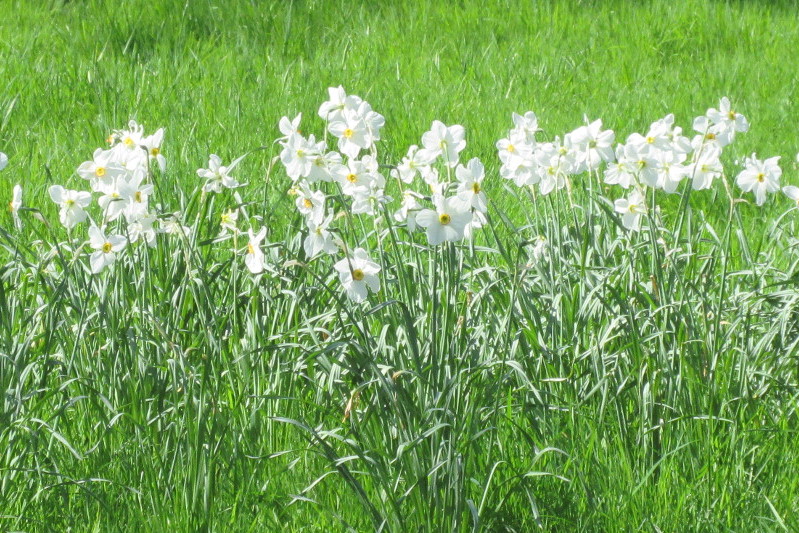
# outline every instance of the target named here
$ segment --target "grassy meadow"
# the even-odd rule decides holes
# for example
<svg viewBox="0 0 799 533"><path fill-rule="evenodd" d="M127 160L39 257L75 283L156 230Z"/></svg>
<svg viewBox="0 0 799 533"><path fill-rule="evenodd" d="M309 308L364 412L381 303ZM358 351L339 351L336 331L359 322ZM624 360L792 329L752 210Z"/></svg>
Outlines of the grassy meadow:
<svg viewBox="0 0 799 533"><path fill-rule="evenodd" d="M780 186L799 185L797 150L799 17L793 2L742 0L497 2L164 0L114 2L0 0L0 149L10 160L0 174L0 195L7 204L19 183L24 207L0 217L0 531L391 531L799 531L799 242L796 203L777 190L760 206L735 184L747 156L780 157ZM380 266L380 288L360 304L347 298L334 265L346 254L310 257L303 250L304 227L280 153L278 120L302 113L302 133L324 137L325 123L316 113L331 86L366 99L386 120L375 152L382 165L397 165L436 120L465 127L467 143L460 162L477 157L485 164L486 222L473 239L431 246L423 233L392 222L391 207L376 218L348 213L349 201L331 187L325 189L339 235L349 248L363 247ZM724 172L709 190L693 190L685 180L674 195L649 189L642 231L627 231L613 203L628 193L602 181L602 171L584 173L548 196L501 178L496 143L512 129L511 113L536 112L543 142L600 118L619 143L670 113L690 138L693 120L726 96L751 125L723 150ZM103 272L90 271L87 222L65 230L48 192L51 186L88 190L76 169L132 118L150 134L163 127L166 170L153 169L151 207L160 222L180 211L185 234L158 236L154 248L131 242ZM242 185L234 191L200 192L211 153L228 162L247 154L232 174ZM266 227L265 272L253 276L244 262L248 233ZM237 210L239 233L220 237L220 215ZM387 194L400 199L398 185L389 179Z"/></svg>

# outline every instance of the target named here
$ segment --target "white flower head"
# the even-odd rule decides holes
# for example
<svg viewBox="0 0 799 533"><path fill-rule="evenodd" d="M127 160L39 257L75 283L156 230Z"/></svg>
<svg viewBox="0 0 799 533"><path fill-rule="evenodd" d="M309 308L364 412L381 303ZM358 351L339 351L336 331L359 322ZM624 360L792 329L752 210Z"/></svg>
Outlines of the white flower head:
<svg viewBox="0 0 799 533"><path fill-rule="evenodd" d="M245 259L245 264L252 274L259 274L265 269L264 255L260 247L261 245L261 241L266 237L266 228L262 227L257 234L253 234L252 229L248 230L249 238L246 250Z"/></svg>
<svg viewBox="0 0 799 533"><path fill-rule="evenodd" d="M123 236L119 235L114 235L106 236L104 230L93 225L89 229L89 242L91 247L95 250L90 257L90 264L92 273L100 273L105 267L114 263L116 259L116 254L124 249L127 243L127 239Z"/></svg>
<svg viewBox="0 0 799 533"><path fill-rule="evenodd" d="M647 213L646 201L642 194L637 190L633 190L627 199L619 199L614 202L615 211L622 215L622 222L625 228L632 231L639 231L641 226L641 220L643 215Z"/></svg>
<svg viewBox="0 0 799 533"><path fill-rule="evenodd" d="M49 188L49 194L51 198L60 208L59 215L61 223L68 229L75 227L79 223L85 221L87 217L87 213L84 209L91 203L91 194L84 191L67 190L59 185L54 185Z"/></svg>
<svg viewBox="0 0 799 533"><path fill-rule="evenodd" d="M6 167L8 163L8 158L6 154L1 152L0 153L0 171L1 171L6 168Z"/></svg>
<svg viewBox="0 0 799 533"><path fill-rule="evenodd" d="M236 209L223 212L220 216L220 234L225 235L229 231L237 235L239 231L237 225L239 215L239 211Z"/></svg>
<svg viewBox="0 0 799 533"><path fill-rule="evenodd" d="M720 101L719 109L709 108L706 115L713 125L719 127L719 132L729 138L730 143L734 140L736 132L747 132L749 128L748 120L741 114L732 109L730 101L727 97L722 97Z"/></svg>
<svg viewBox="0 0 799 533"><path fill-rule="evenodd" d="M339 278L350 299L357 303L363 302L366 298L370 289L373 292L378 292L380 288L380 281L378 275L381 269L380 265L372 261L369 257L367 252L362 248L356 248L353 252L351 258L345 258L339 261L334 265L334 269L339 273Z"/></svg>
<svg viewBox="0 0 799 533"><path fill-rule="evenodd" d="M368 149L372 146L373 138L370 134L369 127L362 117L354 110L345 109L341 113L340 117L330 122L328 126L328 131L338 138L338 150L350 158L356 158L362 149Z"/></svg>
<svg viewBox="0 0 799 533"><path fill-rule="evenodd" d="M463 239L465 226L472 221L472 212L464 210L460 202L455 198L445 198L437 193L433 199L436 209L424 209L416 215L416 223L420 226L426 228L428 242L434 246L446 241L455 241Z"/></svg>
<svg viewBox="0 0 799 533"><path fill-rule="evenodd" d="M487 203L486 196L482 188L482 182L484 178L484 167L478 158L473 158L466 164L468 166L458 165L455 172L458 180L457 195L457 199L465 210L474 209L482 213L486 213L487 209Z"/></svg>
<svg viewBox="0 0 799 533"><path fill-rule="evenodd" d="M308 230L308 234L303 243L306 258L310 259L322 252L329 254L335 253L338 249L331 232L327 229L334 218L332 212L323 220L317 221L310 217L306 217L306 223Z"/></svg>
<svg viewBox="0 0 799 533"><path fill-rule="evenodd" d="M299 134L300 130L299 128L302 116L302 113L299 113L295 118L291 120L285 116L280 119L279 124L279 129L283 135L285 140L295 134Z"/></svg>
<svg viewBox="0 0 799 533"><path fill-rule="evenodd" d="M780 156L776 156L761 162L753 152L751 157L746 158L745 163L745 169L736 176L736 184L745 192L754 192L756 199L756 204L759 206L764 204L766 199L767 193L773 193L779 190L779 181L782 171L778 164Z"/></svg>
<svg viewBox="0 0 799 533"><path fill-rule="evenodd" d="M465 131L463 127L459 125L447 126L438 120L434 120L429 131L423 134L422 139L422 143L429 154L436 158L441 156L446 164L451 167L455 167L459 159L459 153L466 147L465 135Z"/></svg>
<svg viewBox="0 0 799 533"><path fill-rule="evenodd" d="M197 173L199 177L206 179L206 183L202 187L203 192L211 192L220 193L223 188L234 188L239 185L238 181L229 175L241 159L237 159L229 166L224 166L220 157L212 153L209 157L209 169L198 169Z"/></svg>
<svg viewBox="0 0 799 533"><path fill-rule="evenodd" d="M162 153L161 147L164 135L164 129L160 127L154 134L142 139L142 146L146 148L150 162L154 162L157 163L162 173L166 170L166 160Z"/></svg>

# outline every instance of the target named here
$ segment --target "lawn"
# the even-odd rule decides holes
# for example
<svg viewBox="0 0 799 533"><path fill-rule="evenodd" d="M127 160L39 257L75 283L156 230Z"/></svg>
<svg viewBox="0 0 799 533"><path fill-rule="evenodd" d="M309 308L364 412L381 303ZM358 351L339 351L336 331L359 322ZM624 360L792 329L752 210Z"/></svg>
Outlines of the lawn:
<svg viewBox="0 0 799 533"><path fill-rule="evenodd" d="M715 1L388 2L199 0L0 2L0 151L9 157L0 174L0 194L7 203L19 183L23 203L0 217L0 531L793 531L799 529L799 413L799 259L796 202L777 188L760 205L738 178L751 161L780 156L779 186L799 185L795 53L799 48L799 22L793 2ZM708 189L696 189L696 170L685 175L673 194L642 183L627 190L607 182L606 165L564 177L553 190L505 179L496 141L510 136L512 113L536 112L541 146L597 119L615 132L614 146L670 113L690 139L695 118L720 105L725 96L750 125L723 148L721 171ZM328 151L342 147L317 111L337 86L365 100L386 119L378 141L367 148L380 164L388 195L360 215L347 189L353 166L337 182L312 184L331 210L331 253L308 253L310 193L284 162L279 120L302 113L301 134L326 138ZM96 245L87 220L65 229L50 187L87 191L90 184L75 171L133 119L150 135L164 127L164 171L153 156L141 175L158 233L152 247L135 240L128 213L115 220L94 204L90 216L105 232ZM471 226L474 237L434 244L429 229L413 230L394 216L407 186L421 192L418 221L450 226L432 189L394 180L391 171L437 120L466 129L460 168L437 159L443 190L452 193L468 161L478 157L486 170L482 190L489 200L484 223ZM238 187L213 186L213 153L229 166ZM372 280L374 261L379 290L357 284ZM619 212L641 190L640 206ZM114 232L128 244L110 251ZM687 157L701 157L706 140ZM359 285L365 299L346 290Z"/></svg>

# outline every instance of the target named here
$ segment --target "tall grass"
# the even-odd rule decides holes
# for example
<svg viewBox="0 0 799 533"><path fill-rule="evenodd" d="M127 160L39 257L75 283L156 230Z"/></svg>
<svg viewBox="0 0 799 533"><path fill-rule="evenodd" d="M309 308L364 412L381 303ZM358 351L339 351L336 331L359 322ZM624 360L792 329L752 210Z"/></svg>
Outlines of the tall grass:
<svg viewBox="0 0 799 533"><path fill-rule="evenodd" d="M7 213L0 216L0 451L0 525L8 530L380 531L615 531L789 531L797 529L797 369L796 214L782 197L760 208L742 200L732 184L735 152L794 153L796 139L774 133L793 93L783 63L760 73L764 89L748 78L739 81L741 107L754 126L725 157L728 173L710 192L682 188L676 198L657 193L642 232L624 231L598 175L585 174L566 189L545 197L498 179L493 146L513 109L539 107L549 136L581 122L583 111L600 116L621 136L674 109L681 124L710 105L753 55L774 55L797 36L785 7L701 1L678 7L555 3L531 8L508 20L508 6L402 7L263 5L239 1L225 13L220 3L119 5L111 16L104 3L54 4L51 10L10 2L27 32L3 32L2 63L7 72L0 148L12 157L1 183L27 180L21 230ZM306 261L299 236L303 224L285 194L290 186L270 148L249 154L239 168L242 196L202 194L194 171L210 151L227 150L225 157L271 142L279 115L300 111L311 118L328 85L342 83L360 93L388 118L384 160L395 163L435 117L466 124L470 151L488 164L489 221L472 242L429 247L423 236L393 223L389 211L376 229L354 217L343 225L381 265L381 290L361 306L348 301L328 260ZM44 190L53 183L80 183L71 173L109 131L136 114L149 126L167 125L168 171L153 174L160 214L180 210L191 233L158 236L157 247L128 246L112 269L92 275L87 268L83 229L64 231ZM268 226L267 273L254 278L241 261L246 238L217 240L219 213L244 206L248 224ZM638 81L638 88L611 99L621 85L595 81L610 64L619 69L605 78ZM396 42L401 21L427 61L409 61L410 49ZM346 16L354 28L345 41L323 21ZM464 39L478 19L494 41ZM538 51L553 56L534 63L533 78L519 70ZM684 60L707 67L704 79L687 76ZM48 46L31 28L57 28ZM73 71L42 50L63 50ZM28 86L38 81L53 91L37 98ZM739 36L748 24L777 30ZM711 15L727 15L728 26L711 25ZM641 15L648 24L616 26ZM583 48L599 57L575 62ZM784 157L786 184L796 172ZM377 42L384 54L365 53ZM691 100L700 89L709 102Z"/></svg>

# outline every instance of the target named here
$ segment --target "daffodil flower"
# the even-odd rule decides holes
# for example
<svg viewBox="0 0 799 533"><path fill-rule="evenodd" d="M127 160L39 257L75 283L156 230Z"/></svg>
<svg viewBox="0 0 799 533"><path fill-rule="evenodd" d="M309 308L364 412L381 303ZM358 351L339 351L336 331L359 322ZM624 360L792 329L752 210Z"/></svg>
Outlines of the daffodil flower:
<svg viewBox="0 0 799 533"><path fill-rule="evenodd" d="M100 273L105 267L114 263L116 258L116 254L125 248L127 241L125 237L120 235L116 235L106 236L103 230L95 226L89 228L90 246L95 250L90 257L90 264L92 273Z"/></svg>
<svg viewBox="0 0 799 533"><path fill-rule="evenodd" d="M420 226L426 228L428 243L434 246L446 241L454 241L461 240L464 236L464 228L472 221L472 213L462 208L456 198L445 198L440 195L434 195L435 210L425 209L418 213L416 217L416 223Z"/></svg>
<svg viewBox="0 0 799 533"><path fill-rule="evenodd" d="M257 234L253 234L252 229L248 230L249 239L247 245L245 256L245 264L252 274L259 274L265 269L264 254L260 248L261 242L266 237L266 228L262 227Z"/></svg>
<svg viewBox="0 0 799 533"><path fill-rule="evenodd" d="M746 158L745 163L745 169L736 176L736 184L745 192L755 192L756 204L759 206L764 204L766 199L767 193L772 193L779 190L779 181L782 171L778 164L780 156L776 156L761 162L753 152L751 157Z"/></svg>
<svg viewBox="0 0 799 533"><path fill-rule="evenodd" d="M382 268L376 263L371 261L366 251L361 248L356 248L353 252L351 257L340 260L334 265L334 269L339 273L339 278L349 298L355 302L359 303L365 300L368 294L368 290L374 292L378 292L380 288L380 282L378 274Z"/></svg>
<svg viewBox="0 0 799 533"><path fill-rule="evenodd" d="M84 208L88 207L91 202L91 194L84 191L67 190L59 185L54 185L49 188L49 194L51 198L60 208L59 215L61 223L68 229L74 228L77 224L86 220L87 214Z"/></svg>

